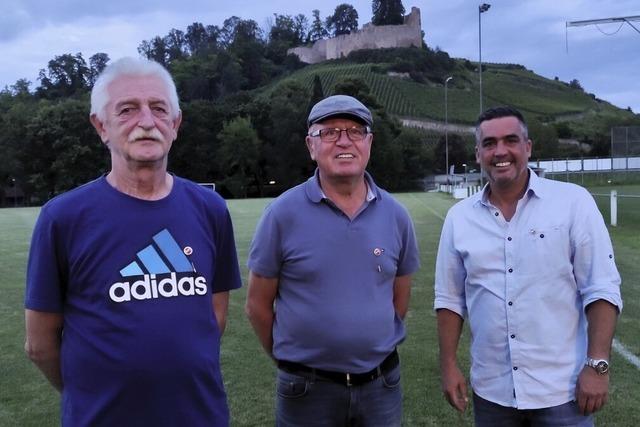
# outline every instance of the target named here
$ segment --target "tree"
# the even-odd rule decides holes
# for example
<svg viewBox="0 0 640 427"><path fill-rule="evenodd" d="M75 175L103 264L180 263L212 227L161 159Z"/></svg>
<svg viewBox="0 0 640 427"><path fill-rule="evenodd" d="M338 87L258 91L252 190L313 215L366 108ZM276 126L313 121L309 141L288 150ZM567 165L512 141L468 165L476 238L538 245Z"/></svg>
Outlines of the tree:
<svg viewBox="0 0 640 427"><path fill-rule="evenodd" d="M41 69L39 73L40 86L36 91L37 95L45 98L52 99L65 97L69 97L87 90L88 87L89 69L81 53L73 54L65 54L57 56L48 62L47 70Z"/></svg>
<svg viewBox="0 0 640 427"><path fill-rule="evenodd" d="M394 145L400 145L403 158L403 173L401 178L405 185L422 179L434 170L434 153L433 146L425 143L426 136L419 130L412 128L407 128L403 127L399 135L394 141ZM409 186L402 189L414 189Z"/></svg>
<svg viewBox="0 0 640 427"><path fill-rule="evenodd" d="M296 80L279 85L278 90L274 90L269 100L269 111L266 129L263 130L266 142L265 149L265 178L276 181L278 185L287 188L298 184L306 179L313 170L313 164L310 159L305 144L305 139L307 132L306 120L309 112L303 107L308 104L310 96L309 90Z"/></svg>
<svg viewBox="0 0 640 427"><path fill-rule="evenodd" d="M375 110L379 111L379 114L386 116L386 112L382 106L380 105L368 86L364 81L359 78L348 77L344 79L335 85L334 90L334 94L342 94L351 96L359 100L372 111Z"/></svg>
<svg viewBox="0 0 640 427"><path fill-rule="evenodd" d="M187 44L184 32L180 30L175 29L171 29L167 35L163 38L164 46L166 47L167 63L170 64L177 60L185 58L187 54Z"/></svg>
<svg viewBox="0 0 640 427"><path fill-rule="evenodd" d="M372 24L377 26L388 25L400 25L404 23L404 16L405 10L401 0L373 0L372 5L373 16L372 19Z"/></svg>
<svg viewBox="0 0 640 427"><path fill-rule="evenodd" d="M326 38L330 35L320 17L320 12L318 9L314 9L312 12L313 19L306 41L312 43L318 40Z"/></svg>
<svg viewBox="0 0 640 427"><path fill-rule="evenodd" d="M313 80L312 89L312 93L311 98L309 104L308 111L310 111L313 106L320 101L325 98L321 80L318 74L315 74Z"/></svg>
<svg viewBox="0 0 640 427"><path fill-rule="evenodd" d="M556 157L559 149L558 140L558 135L555 127L551 125L545 125L534 119L533 119L528 122L529 137L533 141L531 158L536 159L544 159Z"/></svg>
<svg viewBox="0 0 640 427"><path fill-rule="evenodd" d="M66 99L56 103L47 102L40 105L36 112L31 114L26 130L24 146L20 154L26 178L27 190L31 191L41 200L46 200L55 195L68 190L95 178L107 170L108 154L88 119L88 104L86 100Z"/></svg>
<svg viewBox="0 0 640 427"><path fill-rule="evenodd" d="M333 31L333 35L336 36L348 34L358 29L358 14L355 8L351 5L345 3L338 5L335 9L334 14L326 18L326 28Z"/></svg>
<svg viewBox="0 0 640 427"><path fill-rule="evenodd" d="M189 102L181 102L181 108L183 112L183 119L179 132L178 138L172 146L169 161L170 170L180 176L199 182L219 182L224 178L217 161L220 144L218 138L223 126L225 111L221 106L208 100L196 100Z"/></svg>
<svg viewBox="0 0 640 427"><path fill-rule="evenodd" d="M198 22L195 22L188 26L185 36L185 41L186 47L188 51L191 55L197 55L201 54L205 50L207 42L207 32L203 24Z"/></svg>
<svg viewBox="0 0 640 427"><path fill-rule="evenodd" d="M286 43L289 47L301 44L304 42L306 31L307 33L308 22L307 18L301 14L297 15L295 18L288 15L284 15L274 14L275 19L275 23L271 28L269 34L269 42L282 41Z"/></svg>
<svg viewBox="0 0 640 427"><path fill-rule="evenodd" d="M216 93L220 96L224 96L238 91L243 88L248 86L244 71L237 57L228 53L226 50L217 55L216 69L219 74L219 78L217 84Z"/></svg>
<svg viewBox="0 0 640 427"><path fill-rule="evenodd" d="M444 135L440 137L434 151L435 170L446 173L445 168L447 145L448 145L448 153L449 165L455 165L459 170L462 164L469 164L474 161L471 146L466 144L464 139L458 133L448 133L448 144Z"/></svg>
<svg viewBox="0 0 640 427"><path fill-rule="evenodd" d="M569 87L570 87L577 90L583 91L583 88L580 83L577 79L572 79L569 83Z"/></svg>
<svg viewBox="0 0 640 427"><path fill-rule="evenodd" d="M287 56L287 52L289 48L302 44L306 37L308 21L304 15L300 14L295 17L288 15L282 15L274 14L275 18L275 23L271 28L269 34L269 41L267 48L266 57L270 59L276 64L283 64Z"/></svg>
<svg viewBox="0 0 640 427"><path fill-rule="evenodd" d="M0 186L10 177L21 183L25 183L24 172L24 162L30 162L30 160L24 158L21 154L25 147L27 141L26 134L27 125L34 112L36 104L33 96L29 95L28 97L1 97L3 101L0 110L0 151L2 154L0 157Z"/></svg>
<svg viewBox="0 0 640 427"><path fill-rule="evenodd" d="M143 40L140 44L137 49L140 55L145 57L150 60L156 61L166 67L168 63L168 51L165 39L158 36L155 36L151 41Z"/></svg>
<svg viewBox="0 0 640 427"><path fill-rule="evenodd" d="M237 117L225 123L220 135L220 146L217 158L219 167L225 177L222 183L235 197L247 197L250 184L256 183L261 194L262 179L259 168L261 142L249 119L242 117Z"/></svg>
<svg viewBox="0 0 640 427"><path fill-rule="evenodd" d="M92 87L100 74L103 71L110 59L107 53L96 53L89 58L89 76L88 78L89 86Z"/></svg>
<svg viewBox="0 0 640 427"><path fill-rule="evenodd" d="M598 132L594 135L594 139L591 141L591 148L588 155L595 157L607 157L611 155L611 141L609 135Z"/></svg>

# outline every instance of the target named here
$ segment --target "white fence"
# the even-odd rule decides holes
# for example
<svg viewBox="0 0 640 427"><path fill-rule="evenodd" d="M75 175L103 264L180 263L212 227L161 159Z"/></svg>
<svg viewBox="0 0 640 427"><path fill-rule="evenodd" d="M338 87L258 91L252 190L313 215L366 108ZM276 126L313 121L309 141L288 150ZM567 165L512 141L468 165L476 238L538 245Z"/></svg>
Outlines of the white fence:
<svg viewBox="0 0 640 427"><path fill-rule="evenodd" d="M540 168L544 170L545 174L549 174L567 172L588 172L611 171L640 170L640 157L616 157L612 158L597 158L575 159L561 159L541 160L529 162L530 166Z"/></svg>
<svg viewBox="0 0 640 427"><path fill-rule="evenodd" d="M438 192L446 192L452 195L454 199L463 199L469 197L474 194L480 191L482 187L479 185L456 185L438 184Z"/></svg>
<svg viewBox="0 0 640 427"><path fill-rule="evenodd" d="M611 226L617 226L618 221L617 220L618 206L618 202L619 198L640 199L640 195L618 195L617 190L611 190L609 194L595 193L591 193L593 197L598 196L605 197L610 196L610 222Z"/></svg>

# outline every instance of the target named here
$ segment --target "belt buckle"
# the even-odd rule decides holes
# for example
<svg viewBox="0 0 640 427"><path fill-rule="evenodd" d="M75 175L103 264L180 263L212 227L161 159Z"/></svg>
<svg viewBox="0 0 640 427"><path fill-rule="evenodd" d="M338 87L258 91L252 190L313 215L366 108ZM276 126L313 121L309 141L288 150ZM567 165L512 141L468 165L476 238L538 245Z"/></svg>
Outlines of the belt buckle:
<svg viewBox="0 0 640 427"><path fill-rule="evenodd" d="M350 374L348 373L346 373L346 384L349 388L350 387L352 386Z"/></svg>

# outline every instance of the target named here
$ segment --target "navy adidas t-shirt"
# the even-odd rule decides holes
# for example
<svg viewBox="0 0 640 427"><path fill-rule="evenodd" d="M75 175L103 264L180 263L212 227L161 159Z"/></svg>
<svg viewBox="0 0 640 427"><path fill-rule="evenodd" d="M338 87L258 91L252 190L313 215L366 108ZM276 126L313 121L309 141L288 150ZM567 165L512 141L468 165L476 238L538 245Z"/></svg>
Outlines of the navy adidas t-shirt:
<svg viewBox="0 0 640 427"><path fill-rule="evenodd" d="M231 220L224 201L217 193L175 176L171 194L159 201L145 201L128 196L114 189L103 177L53 199L43 207L34 230L27 272L26 309L62 313L64 318L61 359L64 386L62 396L62 425L228 426L229 416L219 365L220 336L212 306L212 293L238 288L241 284Z"/></svg>

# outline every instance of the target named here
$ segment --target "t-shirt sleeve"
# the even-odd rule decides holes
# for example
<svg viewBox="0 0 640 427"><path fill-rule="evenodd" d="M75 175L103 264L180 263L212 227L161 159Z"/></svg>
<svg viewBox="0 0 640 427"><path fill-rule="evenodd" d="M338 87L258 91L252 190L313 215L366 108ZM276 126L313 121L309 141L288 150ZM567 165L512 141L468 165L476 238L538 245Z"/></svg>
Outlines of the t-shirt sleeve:
<svg viewBox="0 0 640 427"><path fill-rule="evenodd" d="M415 273L420 268L420 258L414 226L410 216L407 211L403 209L401 218L402 224L402 249L400 253L400 258L398 264L396 275L401 276Z"/></svg>
<svg viewBox="0 0 640 427"><path fill-rule="evenodd" d="M215 275L213 287L213 293L222 292L241 287L242 283L240 275L237 253L234 237L233 225L229 211L225 208L220 225L217 231L216 248Z"/></svg>
<svg viewBox="0 0 640 427"><path fill-rule="evenodd" d="M55 223L49 215L45 207L41 211L35 226L32 237L27 267L25 299L25 308L38 311L61 313L63 309L64 295L64 289L66 285L65 273L61 267L61 260L62 256L59 233Z"/></svg>
<svg viewBox="0 0 640 427"><path fill-rule="evenodd" d="M278 277L282 258L281 242L276 220L276 216L271 207L267 207L257 226L253 239L250 246L247 263L249 270L265 277L273 278Z"/></svg>

